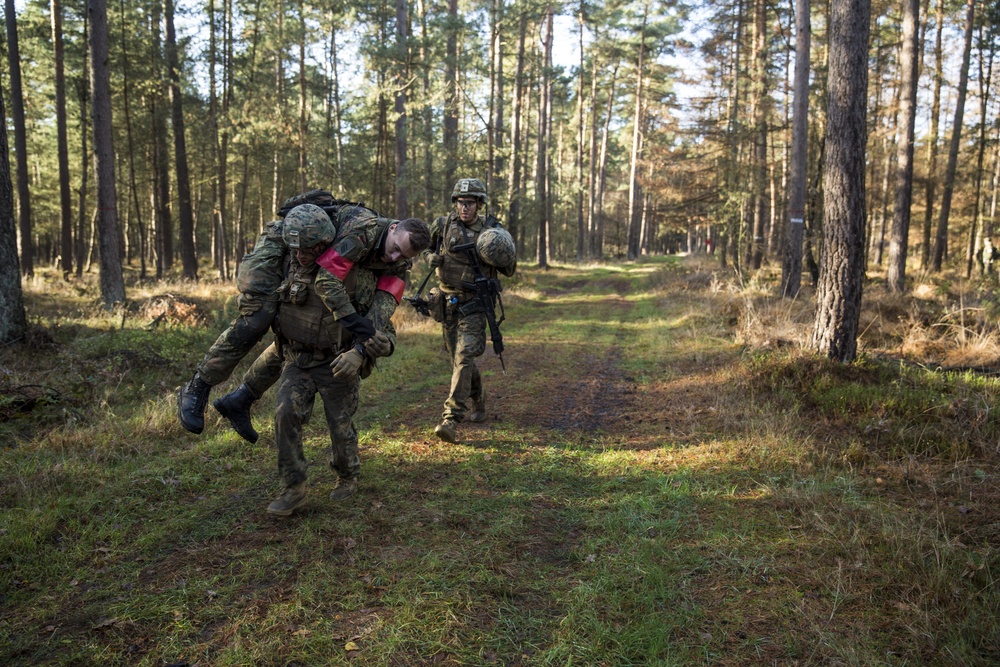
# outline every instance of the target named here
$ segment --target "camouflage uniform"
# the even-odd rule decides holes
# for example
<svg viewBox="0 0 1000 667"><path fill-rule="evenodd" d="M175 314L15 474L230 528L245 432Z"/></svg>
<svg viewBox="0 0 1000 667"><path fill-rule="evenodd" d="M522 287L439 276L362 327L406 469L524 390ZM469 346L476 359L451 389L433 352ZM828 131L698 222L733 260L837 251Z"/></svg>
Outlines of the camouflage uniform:
<svg viewBox="0 0 1000 667"><path fill-rule="evenodd" d="M282 220L269 223L258 239L252 252L244 256L237 273L236 283L240 293L237 298L239 314L213 344L198 365L197 370L206 383L213 386L226 380L240 361L264 335L270 327L278 307L276 291L283 279L283 261L288 251L282 239Z"/></svg>
<svg viewBox="0 0 1000 667"><path fill-rule="evenodd" d="M480 304L476 301L474 292L463 288L463 283L473 283L476 275L468 251L454 251L454 246L476 241L478 237L489 225L485 216L480 215L469 225L464 224L456 212L436 219L430 247L439 248L443 260L436 272L445 307L442 331L445 345L451 360L453 371L449 395L444 404L443 419L461 423L468 412L467 401L480 402L483 396L482 377L474 360L483 354L486 348L487 317ZM497 278L497 269L481 261L480 267L486 278ZM503 271L504 275L513 275L516 263Z"/></svg>
<svg viewBox="0 0 1000 667"><path fill-rule="evenodd" d="M308 271L297 268L290 272L290 280L308 285L309 293L305 303L299 304L290 301L287 290L283 291L278 317L278 324L283 342L284 363L273 348L269 348L271 357L281 364L278 382L275 424L279 473L286 487L298 485L307 480L306 462L302 449L302 428L310 419L317 392L322 398L332 446L331 466L342 480L356 479L360 472L357 434L353 424L353 416L357 410L360 374L338 379L331 374L330 364L340 353L351 348L355 341L351 333L336 323L334 314L319 285L324 276L331 275L314 267ZM365 268L355 268L337 293L349 297L352 312L366 313L378 299L375 274ZM395 332L390 321L386 318L381 329L395 346Z"/></svg>
<svg viewBox="0 0 1000 667"><path fill-rule="evenodd" d="M336 319L357 313L366 317L376 329L387 333L392 329L391 318L399 302L393 294L378 288L379 278L392 277L405 281L410 265L409 259L388 264L381 260L380 249L389 226L394 220L377 217L372 211L358 207L341 210L337 217L342 220L337 238L332 247L339 257L337 266L331 265L332 271L319 271L315 281L315 289ZM282 368L281 354L273 343L254 362L244 375L243 382L260 396L277 381ZM355 272L350 274L356 291L353 301L343 280L335 274L345 266L345 261L353 264ZM362 369L362 377L367 377L372 368L368 366ZM325 263L321 256L319 264Z"/></svg>
<svg viewBox="0 0 1000 667"><path fill-rule="evenodd" d="M340 208L331 222L322 208L306 203L292 208L283 220L269 223L251 253L244 257L237 276L239 315L217 339L199 364L193 378L178 392L178 417L184 429L200 434L204 426L204 409L211 388L227 379L240 361L264 335L274 320L277 310L277 292L284 277L284 263L288 250L282 234L296 225L304 223L316 215L322 223L329 223L330 239L338 238L336 228L344 228L350 233L342 240L353 249L366 249L382 240L392 220L379 218L375 212L358 205L347 205ZM216 400L213 404L220 413L227 417L240 435L254 443L259 438L249 419L249 404L261 396L245 383L235 392ZM355 311L341 289L327 281L320 282L331 291L328 300L334 306L339 318L351 315ZM271 358L264 377L257 383L265 389L275 382L280 372L280 360ZM385 294L378 302L375 313L392 312L402 290L401 286L396 294ZM333 256L338 262L326 268L336 271L352 265L342 254ZM405 267L394 274L401 280L405 277ZM388 267L377 262L371 267L380 270Z"/></svg>

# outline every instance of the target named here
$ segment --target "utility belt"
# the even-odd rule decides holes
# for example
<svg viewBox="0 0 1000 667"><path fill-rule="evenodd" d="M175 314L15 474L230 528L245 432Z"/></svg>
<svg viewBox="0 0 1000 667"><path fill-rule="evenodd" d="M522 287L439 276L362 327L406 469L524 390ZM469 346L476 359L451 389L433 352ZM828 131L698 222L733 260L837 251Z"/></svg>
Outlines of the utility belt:
<svg viewBox="0 0 1000 667"><path fill-rule="evenodd" d="M428 293L428 309L433 319L438 322L443 322L458 314L464 317L485 311L483 305L473 292L468 291L450 292L444 292L435 288Z"/></svg>
<svg viewBox="0 0 1000 667"><path fill-rule="evenodd" d="M284 361L292 361L301 368L307 368L330 362L337 357L340 353L350 348L344 344L344 340L351 341L350 337L343 339L340 347L317 346L290 339L276 331L276 341L279 357Z"/></svg>

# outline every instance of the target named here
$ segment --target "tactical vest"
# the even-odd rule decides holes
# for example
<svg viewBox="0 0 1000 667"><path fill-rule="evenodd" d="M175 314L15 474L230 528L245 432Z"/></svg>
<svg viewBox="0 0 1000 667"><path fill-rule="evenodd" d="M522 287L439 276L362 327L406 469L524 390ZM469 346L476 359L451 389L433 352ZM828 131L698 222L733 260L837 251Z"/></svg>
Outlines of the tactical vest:
<svg viewBox="0 0 1000 667"><path fill-rule="evenodd" d="M315 290L317 267L307 273L290 270L286 273L286 279L279 288L280 306L276 321L276 327L282 337L288 340L293 348L320 350L340 350L349 345L352 337L336 320L332 312L325 306ZM351 271L343 283L349 296L353 299L355 288L355 272Z"/></svg>
<svg viewBox="0 0 1000 667"><path fill-rule="evenodd" d="M486 227L482 217L473 225L479 229L466 227L454 212L443 222L442 239L442 250L443 262L437 270L437 275L442 290L448 292L469 292L462 287L463 283L475 283L476 273L469 251L454 251L455 246L470 242L474 244L480 234ZM480 267L486 278L496 278L496 270L480 260ZM473 246L472 253L477 252Z"/></svg>

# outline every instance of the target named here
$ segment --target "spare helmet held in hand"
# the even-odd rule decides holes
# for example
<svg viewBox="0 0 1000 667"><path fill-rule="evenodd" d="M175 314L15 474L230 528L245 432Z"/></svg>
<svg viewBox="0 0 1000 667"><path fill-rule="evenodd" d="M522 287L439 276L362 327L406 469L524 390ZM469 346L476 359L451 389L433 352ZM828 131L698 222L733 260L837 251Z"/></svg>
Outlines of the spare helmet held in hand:
<svg viewBox="0 0 1000 667"><path fill-rule="evenodd" d="M516 261L516 251L513 239L509 232L501 226L487 228L481 233L476 241L476 248L482 260L491 266L502 269L509 267Z"/></svg>

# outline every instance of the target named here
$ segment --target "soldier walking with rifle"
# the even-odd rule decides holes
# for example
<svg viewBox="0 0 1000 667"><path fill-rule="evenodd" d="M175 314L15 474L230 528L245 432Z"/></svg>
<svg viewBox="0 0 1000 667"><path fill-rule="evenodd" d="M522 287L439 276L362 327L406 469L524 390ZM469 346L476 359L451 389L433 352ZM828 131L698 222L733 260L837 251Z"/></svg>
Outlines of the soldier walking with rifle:
<svg viewBox="0 0 1000 667"><path fill-rule="evenodd" d="M489 326L493 348L503 365L503 343L499 325L504 319L499 274L510 277L516 269L516 254L512 237L494 217L485 215L487 192L482 180L466 178L458 181L450 195L456 209L448 215L439 217L433 226L430 251L426 256L428 264L436 273L440 286L423 299L419 295L409 300L420 313L430 315L442 324L444 341L451 359L452 373L450 392L444 404L443 422L435 428L436 435L445 442L458 443L457 424L468 418L472 423L486 420L486 393L475 359L484 353L486 346L486 330ZM500 308L500 318L495 317L497 304Z"/></svg>

